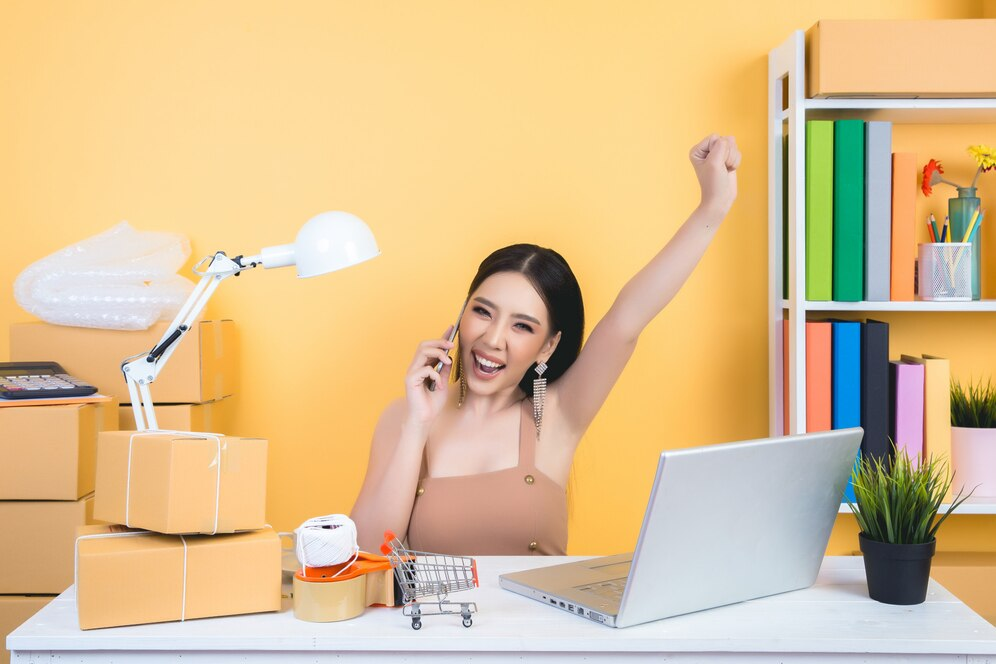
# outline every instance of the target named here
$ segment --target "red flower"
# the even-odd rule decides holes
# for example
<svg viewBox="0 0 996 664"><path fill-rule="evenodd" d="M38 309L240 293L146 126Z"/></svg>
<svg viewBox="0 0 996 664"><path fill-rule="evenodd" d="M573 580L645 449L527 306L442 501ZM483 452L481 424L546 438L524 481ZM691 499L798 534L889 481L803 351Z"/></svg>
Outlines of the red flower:
<svg viewBox="0 0 996 664"><path fill-rule="evenodd" d="M944 172L940 162L934 159L930 159L923 169L923 175L921 188L925 196L930 196L932 193L932 185L937 184L940 180L939 175ZM937 177L935 180L935 173Z"/></svg>

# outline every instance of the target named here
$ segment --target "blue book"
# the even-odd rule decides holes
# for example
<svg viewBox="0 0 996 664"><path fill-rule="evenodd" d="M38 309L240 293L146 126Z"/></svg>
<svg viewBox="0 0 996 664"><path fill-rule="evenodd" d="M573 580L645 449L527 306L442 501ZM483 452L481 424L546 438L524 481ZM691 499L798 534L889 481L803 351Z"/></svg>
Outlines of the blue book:
<svg viewBox="0 0 996 664"><path fill-rule="evenodd" d="M831 425L833 430L861 426L861 323L857 321L831 321ZM850 501L856 500L850 480L844 495Z"/></svg>

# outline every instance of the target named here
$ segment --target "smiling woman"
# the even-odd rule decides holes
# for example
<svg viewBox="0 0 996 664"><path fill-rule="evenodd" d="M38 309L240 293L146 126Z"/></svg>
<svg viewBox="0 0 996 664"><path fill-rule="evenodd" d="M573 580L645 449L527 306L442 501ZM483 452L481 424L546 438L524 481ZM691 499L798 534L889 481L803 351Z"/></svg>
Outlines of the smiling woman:
<svg viewBox="0 0 996 664"><path fill-rule="evenodd" d="M467 305L459 322L459 346L455 366L448 354L455 348L449 327L441 338L421 342L406 376L406 396L389 405L376 426L366 478L351 515L358 527L360 547L376 552L385 529L407 538L410 549L454 554L491 555L566 554L567 537L566 483L577 446L633 353L640 333L677 293L705 251L736 196L736 173L741 157L733 138L711 135L689 151L702 193L700 204L662 250L628 282L582 348L584 315L579 283L565 260L556 251L522 243L497 250L483 261L469 289Z"/></svg>

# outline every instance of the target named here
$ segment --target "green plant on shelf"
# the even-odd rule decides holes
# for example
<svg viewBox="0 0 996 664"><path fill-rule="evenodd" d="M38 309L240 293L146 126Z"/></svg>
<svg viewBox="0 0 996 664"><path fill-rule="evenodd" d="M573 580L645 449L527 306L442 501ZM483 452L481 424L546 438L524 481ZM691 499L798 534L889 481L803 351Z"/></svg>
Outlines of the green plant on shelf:
<svg viewBox="0 0 996 664"><path fill-rule="evenodd" d="M956 427L973 428L996 428L996 389L988 379L984 386L980 380L977 384L969 384L963 388L958 381L952 381L951 388L951 424Z"/></svg>
<svg viewBox="0 0 996 664"><path fill-rule="evenodd" d="M868 539L895 544L920 544L932 541L941 525L951 513L973 493L963 496L961 490L946 511L938 518L940 507L951 486L953 477L948 474L948 464L932 457L911 459L905 451L894 449L892 463L875 456L863 455L853 469L851 477L857 504L847 501L862 532Z"/></svg>

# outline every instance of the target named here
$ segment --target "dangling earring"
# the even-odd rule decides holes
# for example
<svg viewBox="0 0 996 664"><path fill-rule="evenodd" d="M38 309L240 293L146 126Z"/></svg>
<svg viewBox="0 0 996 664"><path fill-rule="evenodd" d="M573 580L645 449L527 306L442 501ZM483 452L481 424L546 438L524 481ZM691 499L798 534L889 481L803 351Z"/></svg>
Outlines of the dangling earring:
<svg viewBox="0 0 996 664"><path fill-rule="evenodd" d="M533 401L534 419L536 431L538 441L541 431L546 388L547 380L542 377L548 366L542 361L537 364L535 368L538 377L533 381Z"/></svg>
<svg viewBox="0 0 996 664"><path fill-rule="evenodd" d="M462 407L466 397L467 389L467 383L462 361L459 365L458 377L459 379L459 393L457 406L458 408Z"/></svg>

